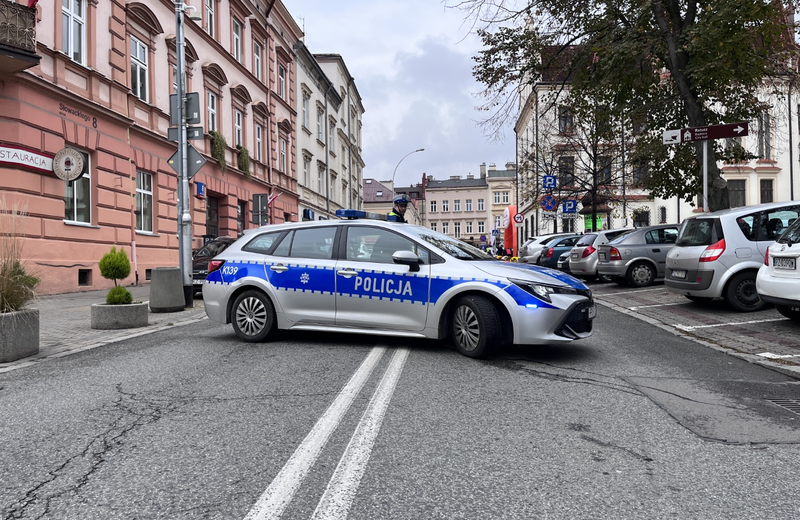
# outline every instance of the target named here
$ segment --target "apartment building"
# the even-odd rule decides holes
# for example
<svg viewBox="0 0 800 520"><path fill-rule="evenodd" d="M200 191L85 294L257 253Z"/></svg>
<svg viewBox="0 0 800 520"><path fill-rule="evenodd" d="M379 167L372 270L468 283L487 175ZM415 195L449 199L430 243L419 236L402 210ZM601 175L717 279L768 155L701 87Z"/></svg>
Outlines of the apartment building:
<svg viewBox="0 0 800 520"><path fill-rule="evenodd" d="M170 94L176 93L178 72L174 5L170 2L135 2L75 0L42 0L32 9L14 1L0 0L0 11L20 13L30 26L21 29L17 41L1 44L0 57L0 194L10 203L25 203L29 215L26 227L25 254L36 266L42 293L57 293L110 287L111 282L99 277L98 260L114 245L126 249L135 271L125 283L146 280L154 267L178 265L178 176L167 161L177 151L176 143L169 140ZM282 1L190 0L185 16L186 91L199 93L201 138L189 142L207 161L190 181L190 205L194 248L201 246L204 237L238 234L259 224L298 221L297 155L297 86L295 48L303 35ZM65 147L78 151L84 166L77 179L67 184L53 173L53 158ZM272 202L255 223L253 201L255 195L268 195Z"/></svg>
<svg viewBox="0 0 800 520"><path fill-rule="evenodd" d="M483 164L481 176L477 177L472 174L468 174L463 178L457 174L446 180L437 180L428 175L424 192L425 202L427 206L425 222L426 227L450 236L473 242L479 243L481 235L491 236L490 203L487 199L489 195L489 186Z"/></svg>

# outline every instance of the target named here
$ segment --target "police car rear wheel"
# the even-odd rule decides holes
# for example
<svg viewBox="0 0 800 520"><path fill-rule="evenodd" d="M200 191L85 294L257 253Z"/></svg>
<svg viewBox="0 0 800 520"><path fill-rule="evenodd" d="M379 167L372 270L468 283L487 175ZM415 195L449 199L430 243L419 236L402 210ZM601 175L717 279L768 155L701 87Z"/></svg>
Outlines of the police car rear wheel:
<svg viewBox="0 0 800 520"><path fill-rule="evenodd" d="M231 320L236 334L241 339L248 342L258 342L264 340L273 333L275 326L274 308L268 298L261 292L250 290L239 295L235 301L232 310L233 315Z"/></svg>
<svg viewBox="0 0 800 520"><path fill-rule="evenodd" d="M487 299L475 296L467 296L462 298L457 302L453 313L451 327L453 341L457 350L463 355L474 358L486 357L491 348L499 343L501 338L501 325L500 318L496 309Z"/></svg>

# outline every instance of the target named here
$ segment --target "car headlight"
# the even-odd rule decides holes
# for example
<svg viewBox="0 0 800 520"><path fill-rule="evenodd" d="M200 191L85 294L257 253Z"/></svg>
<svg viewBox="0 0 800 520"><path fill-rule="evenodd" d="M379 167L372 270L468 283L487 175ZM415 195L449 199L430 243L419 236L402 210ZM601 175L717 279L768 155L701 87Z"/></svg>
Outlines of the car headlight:
<svg viewBox="0 0 800 520"><path fill-rule="evenodd" d="M552 303L550 295L553 294L578 294L577 289L566 286L556 286L526 281L512 279L510 281L527 292L544 301Z"/></svg>

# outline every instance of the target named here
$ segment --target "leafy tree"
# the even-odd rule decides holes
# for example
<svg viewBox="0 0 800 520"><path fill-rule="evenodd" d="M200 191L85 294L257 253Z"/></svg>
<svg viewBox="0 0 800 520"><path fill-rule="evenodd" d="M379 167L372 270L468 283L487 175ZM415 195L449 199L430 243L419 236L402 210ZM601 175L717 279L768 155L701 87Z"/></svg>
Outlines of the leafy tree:
<svg viewBox="0 0 800 520"><path fill-rule="evenodd" d="M793 71L786 52L793 51L792 28L786 13L795 8L796 0L631 0L626 1L558 0L450 0L451 7L460 8L481 27L477 30L485 47L475 58L474 77L485 86L483 110L491 114L482 122L493 133L516 116L517 88L541 81L545 72L561 68L560 81L570 84L576 107L586 100L599 101L630 128L637 119L646 121L646 131L632 137L630 147L631 161L649 164L652 173L646 187L661 197L680 196L688 201L702 190L702 141L667 147L661 143L662 131L668 129L713 125L753 120L769 107L758 97L765 89L780 88ZM717 167L717 159L752 159L740 146L726 149L723 142L711 141L708 148L709 205L712 210L729 207L728 191Z"/></svg>

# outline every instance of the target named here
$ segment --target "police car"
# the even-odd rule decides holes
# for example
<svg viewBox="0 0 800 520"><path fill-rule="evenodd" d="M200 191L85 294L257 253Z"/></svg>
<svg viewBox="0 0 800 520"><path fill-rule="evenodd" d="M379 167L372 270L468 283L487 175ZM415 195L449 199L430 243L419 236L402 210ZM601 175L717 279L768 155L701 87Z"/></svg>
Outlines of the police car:
<svg viewBox="0 0 800 520"><path fill-rule="evenodd" d="M209 263L209 273L202 287L207 317L221 323L232 323L235 333L246 342L267 341L277 329L344 332L446 340L467 357L483 357L500 344L564 344L591 336L596 310L590 289L577 279L558 270L500 261L468 244L426 228L388 221L387 217L354 210L338 210L340 219L266 226L249 231Z"/></svg>

